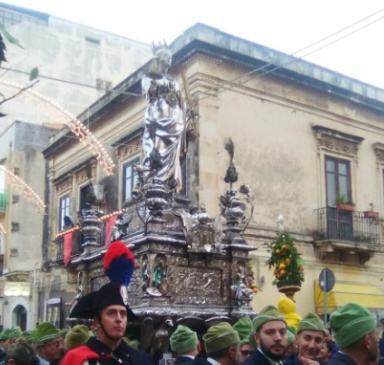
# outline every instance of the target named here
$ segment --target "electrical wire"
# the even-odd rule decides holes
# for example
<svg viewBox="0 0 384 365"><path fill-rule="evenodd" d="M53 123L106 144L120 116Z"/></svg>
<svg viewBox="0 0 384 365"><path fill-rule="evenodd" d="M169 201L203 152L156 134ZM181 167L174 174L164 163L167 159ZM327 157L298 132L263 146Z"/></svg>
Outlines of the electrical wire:
<svg viewBox="0 0 384 365"><path fill-rule="evenodd" d="M217 85L213 87L209 90L205 92L203 96L196 100L199 101L209 97L215 97L219 94L225 91L231 90L233 87L242 85L245 83L268 74L278 69L293 63L305 57L331 45L371 25L384 18L384 17L380 17L372 22L350 33L336 40L318 48L304 55L291 60L287 63L276 67L249 80L243 83L239 83L228 88L221 85ZM382 8L377 11L345 27L338 31L296 51L289 55L286 55L276 62L271 62L243 74L231 80L221 82L224 84L231 84L236 81L250 75L267 68L275 65L282 62L286 59L290 58L299 53L339 34L352 27L353 27L383 11L384 11L384 8ZM217 88L224 89L213 94L209 94L209 92L217 90Z"/></svg>
<svg viewBox="0 0 384 365"><path fill-rule="evenodd" d="M79 86L95 89L99 91L104 91L108 93L116 91L115 89L111 89L99 88L95 86L80 83L66 80L38 74L38 78L46 79L54 81L66 83L74 85ZM6 70L5 71L0 77L1 78L8 72L12 72L17 73L24 74L29 76L30 74L31 73L27 72L10 68L0 67L0 69ZM136 96L140 97L143 95L134 93L128 92L119 92L126 95Z"/></svg>
<svg viewBox="0 0 384 365"><path fill-rule="evenodd" d="M196 100L199 101L209 97L215 97L221 93L230 90L236 86L240 86L254 79L259 78L288 65L289 65L337 42L383 19L384 17L379 18L368 24L332 42L318 48L302 56L296 58L292 60L290 58L303 51L327 40L347 30L376 15L384 10L384 8L382 8L377 11L333 33L294 52L288 55L286 55L276 62L271 62L243 74L229 81L220 81L224 84L230 84L245 77L253 74L280 63L278 66L244 82L233 85L227 88L222 85L217 85L206 91L203 96ZM95 86L75 82L43 75L39 75L39 78L70 84L78 86L90 88L109 93L117 90L111 89L99 88ZM7 72L13 72L28 75L31 73L10 68L0 67L0 68L6 71L0 76L1 79ZM140 97L143 95L124 91L120 94ZM223 89L213 94L208 94L212 91L218 90L216 88ZM287 58L291 60L288 63L281 64Z"/></svg>

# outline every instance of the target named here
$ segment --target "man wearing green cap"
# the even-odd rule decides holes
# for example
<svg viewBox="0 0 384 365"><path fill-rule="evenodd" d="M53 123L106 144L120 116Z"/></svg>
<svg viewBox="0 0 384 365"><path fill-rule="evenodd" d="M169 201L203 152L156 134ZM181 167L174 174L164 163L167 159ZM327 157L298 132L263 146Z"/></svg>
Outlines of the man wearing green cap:
<svg viewBox="0 0 384 365"><path fill-rule="evenodd" d="M10 341L11 329L7 328L6 328L1 332L0 337L0 348L7 350L10 345Z"/></svg>
<svg viewBox="0 0 384 365"><path fill-rule="evenodd" d="M295 336L296 334L296 329L292 326L288 326L287 329L288 343L287 352L288 356L292 355L296 355L298 351L298 347Z"/></svg>
<svg viewBox="0 0 384 365"><path fill-rule="evenodd" d="M209 328L207 332L203 337L204 342L207 355L207 361L212 365L236 365L240 363L240 338L238 333L229 323L221 322Z"/></svg>
<svg viewBox="0 0 384 365"><path fill-rule="evenodd" d="M339 348L339 352L334 355L328 364L331 365L365 365L376 364L379 359L379 335L376 327L377 323L376 318L367 308L363 307L356 303L349 303L332 314L330 318L330 324L335 342Z"/></svg>
<svg viewBox="0 0 384 365"><path fill-rule="evenodd" d="M294 355L290 355L284 362L284 365L308 365L310 361L311 365L322 364L320 361L315 361L321 350L325 336L325 328L322 320L314 313L310 313L300 321L297 332L295 336L298 347L298 353Z"/></svg>
<svg viewBox="0 0 384 365"><path fill-rule="evenodd" d="M20 327L16 326L12 328L10 335L10 344L17 343L19 339L22 335L22 332Z"/></svg>
<svg viewBox="0 0 384 365"><path fill-rule="evenodd" d="M59 331L54 325L49 322L41 322L38 326L33 333L33 343L36 349L37 354L40 361L40 365L48 365L56 362L61 358L63 351L63 342Z"/></svg>
<svg viewBox="0 0 384 365"><path fill-rule="evenodd" d="M243 317L237 322L236 323L233 327L239 334L240 340L240 362L242 362L249 357L253 353L253 349L250 343L250 338L249 338L253 331L253 325L252 320L248 317Z"/></svg>
<svg viewBox="0 0 384 365"><path fill-rule="evenodd" d="M200 350L200 346L196 332L192 331L187 327L180 324L170 338L170 343L172 351L176 353L176 360L175 365L179 365L181 364L188 365L192 364L194 359L198 354Z"/></svg>
<svg viewBox="0 0 384 365"><path fill-rule="evenodd" d="M260 311L253 321L254 337L258 347L251 356L244 361L241 365L274 365L281 364L281 362L285 356L287 345L287 326L285 316L273 306L269 306Z"/></svg>

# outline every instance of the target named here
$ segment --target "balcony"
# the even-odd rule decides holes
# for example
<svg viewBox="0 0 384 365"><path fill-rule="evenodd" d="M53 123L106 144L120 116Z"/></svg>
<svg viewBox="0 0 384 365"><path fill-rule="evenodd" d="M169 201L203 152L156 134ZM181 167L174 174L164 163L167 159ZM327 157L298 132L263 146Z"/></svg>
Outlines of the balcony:
<svg viewBox="0 0 384 365"><path fill-rule="evenodd" d="M317 219L318 229L315 235L315 245L318 250L320 258L323 259L333 253L337 254L340 260L344 260L349 255L357 254L359 258L359 262L363 264L371 258L375 252L379 251L380 239L380 222L379 218L368 218L364 212L353 212L341 210L331 207L316 209L315 212Z"/></svg>
<svg viewBox="0 0 384 365"><path fill-rule="evenodd" d="M82 253L83 252L82 245L82 235L80 231L74 231L73 234L72 251L71 256L76 256ZM57 237L54 241L57 246L56 255L56 261L63 261L64 259L64 238L62 235L61 237Z"/></svg>

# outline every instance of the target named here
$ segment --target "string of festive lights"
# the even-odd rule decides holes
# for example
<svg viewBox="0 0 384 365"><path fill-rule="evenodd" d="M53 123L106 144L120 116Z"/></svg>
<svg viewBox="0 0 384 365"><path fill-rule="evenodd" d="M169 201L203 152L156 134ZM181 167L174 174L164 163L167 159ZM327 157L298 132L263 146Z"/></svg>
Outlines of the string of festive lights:
<svg viewBox="0 0 384 365"><path fill-rule="evenodd" d="M2 236L6 234L7 233L3 225L1 223L0 226L0 236Z"/></svg>
<svg viewBox="0 0 384 365"><path fill-rule="evenodd" d="M76 231L80 229L80 226L78 225L76 226L75 226L70 229L63 231L62 231L57 234L56 233L56 238L61 237L69 233Z"/></svg>
<svg viewBox="0 0 384 365"><path fill-rule="evenodd" d="M100 164L103 168L108 177L112 175L115 164L101 143L83 123L68 111L54 101L38 92L33 89L28 89L23 92L31 94L41 99L50 104L68 118L65 122L72 132L84 146L88 148L91 153L95 155ZM12 82L0 79L0 83L20 90L25 88L25 86Z"/></svg>
<svg viewBox="0 0 384 365"><path fill-rule="evenodd" d="M29 185L16 175L12 172L7 169L3 166L0 166L0 171L4 172L7 182L8 183L13 186L16 191L23 195L24 198L28 200L40 211L42 215L46 215L45 210L46 206L43 201L39 196Z"/></svg>
<svg viewBox="0 0 384 365"><path fill-rule="evenodd" d="M125 212L126 212L126 209L123 208L123 209L115 211L109 214L107 214L99 218L99 221L102 222L103 222L108 219L114 216L116 216Z"/></svg>
<svg viewBox="0 0 384 365"><path fill-rule="evenodd" d="M99 219L100 222L103 222L112 217L123 213L126 212L126 209L122 209L113 212L109 214L104 215L101 217ZM76 231L80 229L80 227L81 226L77 225L72 228L64 231L62 231L57 234L56 233L56 238L62 237L63 236L69 233Z"/></svg>

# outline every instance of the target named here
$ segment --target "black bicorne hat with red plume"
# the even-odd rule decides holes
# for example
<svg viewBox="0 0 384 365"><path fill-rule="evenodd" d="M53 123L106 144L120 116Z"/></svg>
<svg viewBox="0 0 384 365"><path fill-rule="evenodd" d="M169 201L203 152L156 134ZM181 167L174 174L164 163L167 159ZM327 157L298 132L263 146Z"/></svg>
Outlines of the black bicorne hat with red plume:
<svg viewBox="0 0 384 365"><path fill-rule="evenodd" d="M111 305L121 305L127 307L128 319L132 321L138 318L130 309L128 303L128 297L127 286L129 285L135 266L135 260L131 252L122 241L115 241L108 246L106 254L104 256L104 271L106 276L108 276L111 282L103 286L97 291L88 294L81 298L70 313L70 318L92 319L96 316L99 310Z"/></svg>

